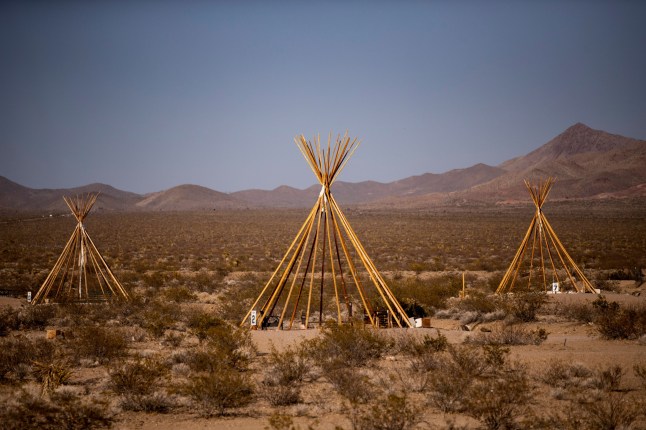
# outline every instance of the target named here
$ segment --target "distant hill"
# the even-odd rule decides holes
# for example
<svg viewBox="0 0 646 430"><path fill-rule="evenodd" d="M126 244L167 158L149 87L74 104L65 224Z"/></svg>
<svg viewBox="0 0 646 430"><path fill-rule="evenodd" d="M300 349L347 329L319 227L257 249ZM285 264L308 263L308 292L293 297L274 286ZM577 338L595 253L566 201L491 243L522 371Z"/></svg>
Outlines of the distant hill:
<svg viewBox="0 0 646 430"><path fill-rule="evenodd" d="M233 208L241 206L241 202L228 194L212 190L201 186L186 184L166 190L146 195L143 199L136 203L136 207L148 210L167 211L206 210Z"/></svg>
<svg viewBox="0 0 646 430"><path fill-rule="evenodd" d="M502 173L493 177L489 180L473 181L472 185L453 192L434 192L413 196L398 195L381 200L377 205L391 207L422 207L438 205L471 205L530 202L522 179L528 179L533 182L543 180L549 176L556 177L557 181L550 194L550 200L573 199L646 198L646 141L629 138L593 129L581 123L577 123L537 149L525 155L504 162L496 168Z"/></svg>
<svg viewBox="0 0 646 430"><path fill-rule="evenodd" d="M89 192L100 192L99 196L93 210L131 210L137 202L141 199L141 195L117 189L109 185L97 183L69 189L33 189L25 187L0 176L0 211L6 212L37 211L65 212L69 211L62 196L72 196L85 194Z"/></svg>
<svg viewBox="0 0 646 430"><path fill-rule="evenodd" d="M440 205L486 205L529 201L522 179L539 180L553 175L558 179L550 195L550 199L573 199L646 198L646 141L629 138L593 129L579 122L534 151L504 162L497 167L480 164L439 174L431 173L410 177L389 183L370 181L354 183L338 181L333 184L334 197L340 204L371 207L421 208ZM129 211L172 211L270 207L307 207L313 203L320 191L320 185L313 185L305 189L282 186L272 190L251 189L228 194L196 185L182 185L158 192L142 195L120 190L104 184L93 184L71 189L30 189L0 176L0 211L7 212L29 211L68 211L61 196L81 194L92 191L101 193L96 205L96 210Z"/></svg>

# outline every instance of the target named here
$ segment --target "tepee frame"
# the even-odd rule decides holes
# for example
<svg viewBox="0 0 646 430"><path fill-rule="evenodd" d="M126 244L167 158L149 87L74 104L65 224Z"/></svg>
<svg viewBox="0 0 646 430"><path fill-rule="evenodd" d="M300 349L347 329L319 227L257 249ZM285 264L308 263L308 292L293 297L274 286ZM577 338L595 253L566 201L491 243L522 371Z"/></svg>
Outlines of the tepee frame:
<svg viewBox="0 0 646 430"><path fill-rule="evenodd" d="M532 276L537 271L538 282L543 284L544 288L547 292L548 284L548 271L551 271L552 278L551 283L560 289L563 284L562 281L569 281L571 287L578 292L585 292L596 293L593 287L582 271L577 265L567 251L544 214L542 208L554 183L554 178L550 177L543 182L539 181L538 185L532 186L528 180L524 180L526 186L534 203L536 210L529 227L509 267L503 277L496 291L497 294L511 292L522 274L522 270L527 267L526 258L528 255L529 265L527 279L527 288L531 290L532 282L537 278Z"/></svg>
<svg viewBox="0 0 646 430"><path fill-rule="evenodd" d="M334 145L330 134L328 138L327 148L321 148L320 136L308 142L303 135L297 136L294 140L321 185L321 190L314 205L278 266L241 322L241 327L256 309L256 327L265 327L271 317L280 329L291 329L300 309L301 314L298 322L305 328L309 328L312 309L318 300L318 325L324 324L324 291L334 291L336 310L336 319L339 324L352 319L352 297L350 293L350 287L357 291L367 319L371 325L376 327L394 323L400 327L412 326L405 312L377 269L331 193L330 188L359 144L356 138L351 140L347 133L337 137ZM381 314L388 316L385 321L375 313L366 291L371 283L386 310ZM361 263L371 282L362 283L357 263Z"/></svg>
<svg viewBox="0 0 646 430"><path fill-rule="evenodd" d="M84 227L83 222L98 198L98 194L88 194L84 196L77 196L73 199L67 196L63 197L77 221L76 227L57 261L31 302L35 305L45 301L60 302L66 301L87 302L104 301L114 297L126 300L130 299L129 294L116 278L107 263L101 255Z"/></svg>

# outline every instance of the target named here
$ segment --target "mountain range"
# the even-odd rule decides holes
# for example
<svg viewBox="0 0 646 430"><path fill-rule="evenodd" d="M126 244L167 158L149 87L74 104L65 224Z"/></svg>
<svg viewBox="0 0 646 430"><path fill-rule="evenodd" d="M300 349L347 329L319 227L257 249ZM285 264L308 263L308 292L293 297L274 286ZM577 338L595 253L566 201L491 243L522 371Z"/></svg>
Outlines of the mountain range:
<svg viewBox="0 0 646 430"><path fill-rule="evenodd" d="M498 166L479 164L438 174L428 173L388 183L369 181L354 183L338 181L331 188L336 200L343 205L381 207L421 208L442 205L467 205L500 204L530 201L522 179L539 180L551 175L558 179L550 195L550 200L573 199L646 198L646 141L615 135L577 123L532 152L504 162ZM61 196L83 194L89 192L101 192L96 205L97 210L126 211L164 211L209 210L265 207L304 207L312 205L320 191L320 184L304 189L282 186L272 190L247 190L231 193L224 193L197 185L184 184L162 191L142 195L117 189L107 184L94 184L68 189L31 189L0 176L0 211L7 212L36 211L59 211L67 210Z"/></svg>

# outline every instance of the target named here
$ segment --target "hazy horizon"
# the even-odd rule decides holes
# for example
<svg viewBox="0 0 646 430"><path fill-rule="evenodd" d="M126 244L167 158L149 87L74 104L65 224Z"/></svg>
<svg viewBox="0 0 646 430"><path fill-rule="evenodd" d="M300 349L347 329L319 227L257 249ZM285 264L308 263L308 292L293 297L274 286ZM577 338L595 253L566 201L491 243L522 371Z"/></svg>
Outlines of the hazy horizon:
<svg viewBox="0 0 646 430"><path fill-rule="evenodd" d="M0 4L0 52L4 60L0 73L0 175L30 188L70 188L98 182L141 194L158 191L182 184L194 184L225 192L256 188L269 190L285 184L303 190L316 182L293 142L294 135L336 135L347 130L363 142L338 180L349 182L371 181L388 182L423 173L441 173L482 162L494 166L537 148L577 122L615 134L646 140L646 55L645 3L635 2L385 2L165 2L4 2Z"/></svg>

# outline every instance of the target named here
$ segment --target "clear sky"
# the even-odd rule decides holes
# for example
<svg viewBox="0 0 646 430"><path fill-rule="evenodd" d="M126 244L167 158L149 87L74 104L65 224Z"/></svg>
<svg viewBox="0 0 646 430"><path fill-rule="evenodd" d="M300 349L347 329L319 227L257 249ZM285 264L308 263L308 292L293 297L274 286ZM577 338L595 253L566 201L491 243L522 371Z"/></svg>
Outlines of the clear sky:
<svg viewBox="0 0 646 430"><path fill-rule="evenodd" d="M32 188L66 188L97 182L140 193L157 191L188 182L227 192L251 188L271 189L284 184L304 189L316 181L293 142L294 136L349 132L363 142L339 179L346 181L374 180L388 182L424 172L440 173L480 162L495 165L535 149L576 122L617 134L646 140L646 2L586 1L38 1L0 2L0 175Z"/></svg>

